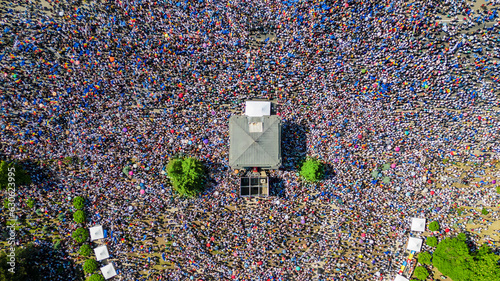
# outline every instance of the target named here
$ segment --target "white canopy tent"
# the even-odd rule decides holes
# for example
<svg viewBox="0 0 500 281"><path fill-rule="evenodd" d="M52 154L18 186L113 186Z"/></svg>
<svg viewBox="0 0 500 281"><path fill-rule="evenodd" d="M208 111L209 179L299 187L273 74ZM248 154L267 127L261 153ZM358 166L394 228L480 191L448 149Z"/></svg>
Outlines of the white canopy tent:
<svg viewBox="0 0 500 281"><path fill-rule="evenodd" d="M117 275L116 271L112 263L109 264L105 266L100 268L102 274L106 280L111 278Z"/></svg>
<svg viewBox="0 0 500 281"><path fill-rule="evenodd" d="M96 226L89 228L91 239L91 241L102 239L104 238L104 233L103 229L101 225L96 225Z"/></svg>
<svg viewBox="0 0 500 281"><path fill-rule="evenodd" d="M109 253L106 245L103 245L96 248L94 248L94 250L97 261L100 261L109 258Z"/></svg>
<svg viewBox="0 0 500 281"><path fill-rule="evenodd" d="M426 219L424 218L412 218L411 228L411 232L412 231L424 232L425 230Z"/></svg>
<svg viewBox="0 0 500 281"><path fill-rule="evenodd" d="M397 274L394 280L395 281L408 281L410 280L406 278L401 275Z"/></svg>
<svg viewBox="0 0 500 281"><path fill-rule="evenodd" d="M422 246L422 242L423 240L421 238L409 237L407 249L413 251L420 252Z"/></svg>
<svg viewBox="0 0 500 281"><path fill-rule="evenodd" d="M270 116L271 114L271 102L263 101L246 101L245 110L245 115L248 116L253 117Z"/></svg>

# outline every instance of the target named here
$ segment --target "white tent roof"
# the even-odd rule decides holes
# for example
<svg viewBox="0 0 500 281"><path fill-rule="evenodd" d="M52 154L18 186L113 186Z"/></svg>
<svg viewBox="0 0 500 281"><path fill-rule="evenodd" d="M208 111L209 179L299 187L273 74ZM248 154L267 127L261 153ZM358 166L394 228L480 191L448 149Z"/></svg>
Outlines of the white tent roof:
<svg viewBox="0 0 500 281"><path fill-rule="evenodd" d="M105 279L109 279L117 275L116 271L112 263L109 264L105 266L100 268L101 271Z"/></svg>
<svg viewBox="0 0 500 281"><path fill-rule="evenodd" d="M267 116L271 115L271 102L263 101L246 101L245 114L247 116L256 117Z"/></svg>
<svg viewBox="0 0 500 281"><path fill-rule="evenodd" d="M410 280L400 275L396 275L395 279L393 280L396 281L408 281Z"/></svg>
<svg viewBox="0 0 500 281"><path fill-rule="evenodd" d="M96 248L94 248L94 250L97 261L100 261L109 258L109 253L106 245L103 245Z"/></svg>
<svg viewBox="0 0 500 281"><path fill-rule="evenodd" d="M102 239L104 238L104 234L103 229L101 225L97 225L93 227L92 227L88 230L90 230L91 241L98 240L98 239Z"/></svg>
<svg viewBox="0 0 500 281"><path fill-rule="evenodd" d="M420 252L422 246L422 242L423 240L419 238L409 237L407 249L410 250L418 252Z"/></svg>
<svg viewBox="0 0 500 281"><path fill-rule="evenodd" d="M424 232L425 230L426 219L424 218L412 218L411 229L411 231L415 231Z"/></svg>

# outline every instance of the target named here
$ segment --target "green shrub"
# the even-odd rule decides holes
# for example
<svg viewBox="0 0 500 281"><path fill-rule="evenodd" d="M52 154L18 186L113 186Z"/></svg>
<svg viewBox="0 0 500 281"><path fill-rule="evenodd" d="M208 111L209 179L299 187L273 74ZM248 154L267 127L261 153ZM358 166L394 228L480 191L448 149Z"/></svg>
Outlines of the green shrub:
<svg viewBox="0 0 500 281"><path fill-rule="evenodd" d="M84 228L78 228L73 232L72 237L77 243L83 243L88 239L89 235L88 231Z"/></svg>
<svg viewBox="0 0 500 281"><path fill-rule="evenodd" d="M60 213L57 217L59 221L62 221L60 222L64 221L65 215L65 213Z"/></svg>
<svg viewBox="0 0 500 281"><path fill-rule="evenodd" d="M81 246L78 253L82 256L87 257L91 255L92 254L92 250L90 246L87 244L85 244Z"/></svg>
<svg viewBox="0 0 500 281"><path fill-rule="evenodd" d="M414 277L420 280L426 280L429 275L429 273L426 268L422 266L417 266L419 267L416 267L413 273L413 277Z"/></svg>
<svg viewBox="0 0 500 281"><path fill-rule="evenodd" d="M186 158L177 158L173 159L168 163L167 168L167 172L170 179L172 183L173 189L177 192L182 196L187 197L193 197L200 193L203 189L204 171L204 167L200 161L191 157Z"/></svg>
<svg viewBox="0 0 500 281"><path fill-rule="evenodd" d="M76 209L80 209L79 210L84 208L85 199L83 198L84 197L78 196L73 199L73 205Z"/></svg>
<svg viewBox="0 0 500 281"><path fill-rule="evenodd" d="M34 207L35 202L34 199L30 198L28 198L26 203L27 205L30 209Z"/></svg>
<svg viewBox="0 0 500 281"><path fill-rule="evenodd" d="M66 165L68 165L72 163L73 162L73 158L71 157L65 157L62 162Z"/></svg>
<svg viewBox="0 0 500 281"><path fill-rule="evenodd" d="M436 221L431 222L428 226L428 229L431 231L439 231L440 227L439 223Z"/></svg>
<svg viewBox="0 0 500 281"><path fill-rule="evenodd" d="M315 182L319 181L323 178L324 174L324 167L323 163L316 159L309 158L302 165L301 169L300 174L305 180L311 182Z"/></svg>
<svg viewBox="0 0 500 281"><path fill-rule="evenodd" d="M44 232L48 232L49 231L49 227L46 225L42 227L42 231Z"/></svg>
<svg viewBox="0 0 500 281"><path fill-rule="evenodd" d="M61 240L56 240L53 246L54 249L56 250L60 250L61 246Z"/></svg>
<svg viewBox="0 0 500 281"><path fill-rule="evenodd" d="M431 263L432 256L431 255L429 252L422 252L418 254L418 262L424 265L430 265Z"/></svg>
<svg viewBox="0 0 500 281"><path fill-rule="evenodd" d="M97 270L98 266L98 262L96 260L92 259L89 259L85 261L83 265L83 269L85 273L85 274L89 274L93 273Z"/></svg>
<svg viewBox="0 0 500 281"><path fill-rule="evenodd" d="M80 224L83 223L84 223L85 219L86 219L85 214L82 210L80 210L76 211L73 215L73 218L75 222Z"/></svg>
<svg viewBox="0 0 500 281"><path fill-rule="evenodd" d="M485 208L484 207L481 211L482 214L484 215L488 215L489 213L487 209Z"/></svg>
<svg viewBox="0 0 500 281"><path fill-rule="evenodd" d="M496 188L497 193L500 194L500 186L499 184Z"/></svg>
<svg viewBox="0 0 500 281"><path fill-rule="evenodd" d="M426 244L431 247L436 247L438 245L438 241L436 237L432 236L426 239Z"/></svg>
<svg viewBox="0 0 500 281"><path fill-rule="evenodd" d="M100 274L95 274L91 275L91 276L87 278L87 281L105 281L104 277Z"/></svg>
<svg viewBox="0 0 500 281"><path fill-rule="evenodd" d="M9 201L6 197L3 202L3 206L4 210L8 210L9 208Z"/></svg>

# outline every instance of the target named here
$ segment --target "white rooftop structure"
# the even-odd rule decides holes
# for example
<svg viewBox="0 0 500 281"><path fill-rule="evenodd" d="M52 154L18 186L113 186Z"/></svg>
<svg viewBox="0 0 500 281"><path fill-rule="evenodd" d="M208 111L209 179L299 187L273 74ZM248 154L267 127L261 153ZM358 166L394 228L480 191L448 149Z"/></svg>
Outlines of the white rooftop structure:
<svg viewBox="0 0 500 281"><path fill-rule="evenodd" d="M411 237L409 237L407 249L413 251L420 252L422 245L423 240L419 238Z"/></svg>
<svg viewBox="0 0 500 281"><path fill-rule="evenodd" d="M425 230L426 219L424 218L412 218L411 228L411 232L412 231L424 232Z"/></svg>
<svg viewBox="0 0 500 281"><path fill-rule="evenodd" d="M112 263L109 264L105 266L100 268L102 274L106 280L111 278L117 275L116 271Z"/></svg>
<svg viewBox="0 0 500 281"><path fill-rule="evenodd" d="M271 114L271 102L265 101L246 101L245 112L245 116L255 117L270 116Z"/></svg>
<svg viewBox="0 0 500 281"><path fill-rule="evenodd" d="M410 280L406 278L401 275L396 275L395 279L393 280L396 281L408 281Z"/></svg>
<svg viewBox="0 0 500 281"><path fill-rule="evenodd" d="M96 225L96 226L89 228L91 239L91 241L102 239L104 238L104 233L103 229L101 225Z"/></svg>
<svg viewBox="0 0 500 281"><path fill-rule="evenodd" d="M94 250L97 261L100 261L109 258L109 253L106 245L103 245L96 248L94 248Z"/></svg>

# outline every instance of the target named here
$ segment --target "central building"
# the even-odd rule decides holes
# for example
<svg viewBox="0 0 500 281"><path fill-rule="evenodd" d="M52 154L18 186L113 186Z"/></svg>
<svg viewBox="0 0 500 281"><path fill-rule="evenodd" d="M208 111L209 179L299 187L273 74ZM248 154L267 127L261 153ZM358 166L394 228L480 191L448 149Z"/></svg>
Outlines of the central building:
<svg viewBox="0 0 500 281"><path fill-rule="evenodd" d="M271 115L271 103L262 101L247 101L246 106L245 115L233 115L229 120L230 149L229 154L229 164L232 169L245 169L250 168L273 169L278 169L281 165L281 131L282 123L280 117L275 115Z"/></svg>
<svg viewBox="0 0 500 281"><path fill-rule="evenodd" d="M281 165L282 161L281 156L281 133L282 123L280 117L271 114L272 103L265 101L246 101L245 115L233 115L229 120L230 149L229 154L229 164L233 170L239 170L243 176L240 179L240 196L269 196L269 179L264 170L278 169Z"/></svg>

